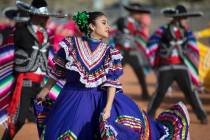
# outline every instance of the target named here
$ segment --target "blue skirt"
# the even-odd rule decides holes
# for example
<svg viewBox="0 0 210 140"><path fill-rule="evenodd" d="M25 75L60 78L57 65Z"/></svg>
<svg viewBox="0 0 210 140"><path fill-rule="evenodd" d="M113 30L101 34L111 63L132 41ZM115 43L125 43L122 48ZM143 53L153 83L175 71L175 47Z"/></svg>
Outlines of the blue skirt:
<svg viewBox="0 0 210 140"><path fill-rule="evenodd" d="M177 104L170 109L164 112L159 116L157 120L151 119L145 112L141 111L137 105L128 97L120 90L116 92L115 98L112 106L110 118L103 122L100 115L103 110L106 103L107 95L106 91L99 88L87 88L76 86L65 85L52 108L49 113L45 121L44 125L44 129L41 136L42 140L110 140L137 140L141 139L146 140L173 139L171 138L187 139L188 135L189 120L188 113L185 106L181 103Z"/></svg>

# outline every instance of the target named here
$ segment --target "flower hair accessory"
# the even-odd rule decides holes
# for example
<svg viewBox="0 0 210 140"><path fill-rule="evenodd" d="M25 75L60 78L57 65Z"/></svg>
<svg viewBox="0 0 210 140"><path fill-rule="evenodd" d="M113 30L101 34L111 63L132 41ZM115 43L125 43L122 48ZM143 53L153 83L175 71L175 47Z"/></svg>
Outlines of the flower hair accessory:
<svg viewBox="0 0 210 140"><path fill-rule="evenodd" d="M73 19L76 23L81 31L85 33L89 38L90 34L89 25L88 21L89 15L87 11L82 11L84 12L78 12L78 13L73 15Z"/></svg>

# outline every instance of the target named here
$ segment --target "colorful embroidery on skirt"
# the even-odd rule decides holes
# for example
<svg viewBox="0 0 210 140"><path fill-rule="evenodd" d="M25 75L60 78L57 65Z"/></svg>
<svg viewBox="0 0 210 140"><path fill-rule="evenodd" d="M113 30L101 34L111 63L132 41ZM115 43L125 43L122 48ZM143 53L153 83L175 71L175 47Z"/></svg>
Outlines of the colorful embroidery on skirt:
<svg viewBox="0 0 210 140"><path fill-rule="evenodd" d="M38 132L40 136L43 131L45 124L45 120L51 109L53 104L54 104L54 101L48 98L45 98L47 99L43 102L37 101L39 100L34 100L34 109L37 119L36 117Z"/></svg>
<svg viewBox="0 0 210 140"><path fill-rule="evenodd" d="M181 139L186 139L188 130L188 124L186 119L183 114L180 113L182 112L177 111L173 110L175 111L168 110L161 114L160 115L158 118L159 121L168 128L169 128L169 134L170 132L169 138L173 138L175 137Z"/></svg>
<svg viewBox="0 0 210 140"><path fill-rule="evenodd" d="M124 115L120 115L122 116L118 116L116 120L114 121L120 124L124 125L135 130L136 131L141 131L142 127L142 123L140 119L130 116Z"/></svg>
<svg viewBox="0 0 210 140"><path fill-rule="evenodd" d="M116 138L118 134L117 133L115 129L105 121L102 121L101 119L100 124L100 129L101 139L104 140L117 140L117 138Z"/></svg>
<svg viewBox="0 0 210 140"><path fill-rule="evenodd" d="M188 129L189 131L189 115L187 109L183 103L181 102L175 105L171 108L163 112L158 116L157 120L159 121L165 126L169 129L169 137L168 135L167 139L176 139L185 140L189 138Z"/></svg>
<svg viewBox="0 0 210 140"><path fill-rule="evenodd" d="M77 138L77 136L71 131L69 130L67 131L58 137L57 140L76 140Z"/></svg>
<svg viewBox="0 0 210 140"><path fill-rule="evenodd" d="M45 129L46 127L45 125L41 134L40 140L44 140L45 133Z"/></svg>
<svg viewBox="0 0 210 140"><path fill-rule="evenodd" d="M144 119L144 128L141 133L141 139L144 140L151 140L151 132L150 123L147 115L144 111L142 114Z"/></svg>

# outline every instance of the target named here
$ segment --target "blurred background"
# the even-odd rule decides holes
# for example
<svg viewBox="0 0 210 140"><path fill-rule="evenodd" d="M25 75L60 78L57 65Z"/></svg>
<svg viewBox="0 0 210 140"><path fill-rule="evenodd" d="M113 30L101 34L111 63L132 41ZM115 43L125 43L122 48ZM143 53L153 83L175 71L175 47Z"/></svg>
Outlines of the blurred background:
<svg viewBox="0 0 210 140"><path fill-rule="evenodd" d="M160 9L165 7L177 5L175 4L183 4L190 10L196 10L203 11L204 13L204 17L202 17L202 22L200 22L200 19L193 19L191 24L193 29L198 30L207 27L210 23L209 24L210 16L210 8L209 4L210 0L48 0L48 3L50 11L60 11L62 10L63 12L72 14L77 11L82 10L97 10L104 11L108 17L109 17L111 22L120 16L123 16L127 14L122 7L122 5L131 2L139 2L142 4L146 5L151 8L153 12L152 17L152 22L151 31L153 31L156 27L165 22L166 21L162 19L163 17L160 13ZM15 0L0 0L0 11L1 11L6 7L11 6L15 6ZM22 1L30 3L32 1L28 0L22 0ZM2 20L2 15L1 13L0 20L1 22Z"/></svg>
<svg viewBox="0 0 210 140"><path fill-rule="evenodd" d="M194 30L200 30L209 26L210 26L210 5L209 7L210 0L47 0L49 7L48 5L49 10L54 12L59 11L66 13L74 14L76 12L82 10L89 10L87 11L97 10L104 11L109 18L111 23L115 20L120 16L123 16L127 14L126 12L122 7L122 5L131 2L139 2L142 4L146 5L152 9L152 23L150 28L150 32L153 32L156 28L162 24L167 22L161 14L159 9L166 7L173 7L177 4L183 4L191 11L203 11L204 13L204 17L200 18L193 19L189 22L191 22L191 28ZM0 11L2 12L3 9L9 6L15 6L15 0L0 0ZM30 4L31 0L20 0L26 2ZM0 21L4 20L1 13L0 15Z"/></svg>

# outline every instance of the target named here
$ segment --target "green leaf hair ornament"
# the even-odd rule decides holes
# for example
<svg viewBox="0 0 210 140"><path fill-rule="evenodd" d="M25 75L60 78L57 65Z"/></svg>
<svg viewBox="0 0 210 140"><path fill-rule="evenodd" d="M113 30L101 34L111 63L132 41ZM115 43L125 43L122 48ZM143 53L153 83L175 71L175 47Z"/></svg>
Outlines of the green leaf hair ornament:
<svg viewBox="0 0 210 140"><path fill-rule="evenodd" d="M90 37L89 23L88 22L89 15L87 11L82 11L84 12L79 12L73 15L73 19L76 23L82 32L83 32L88 36L86 37Z"/></svg>

